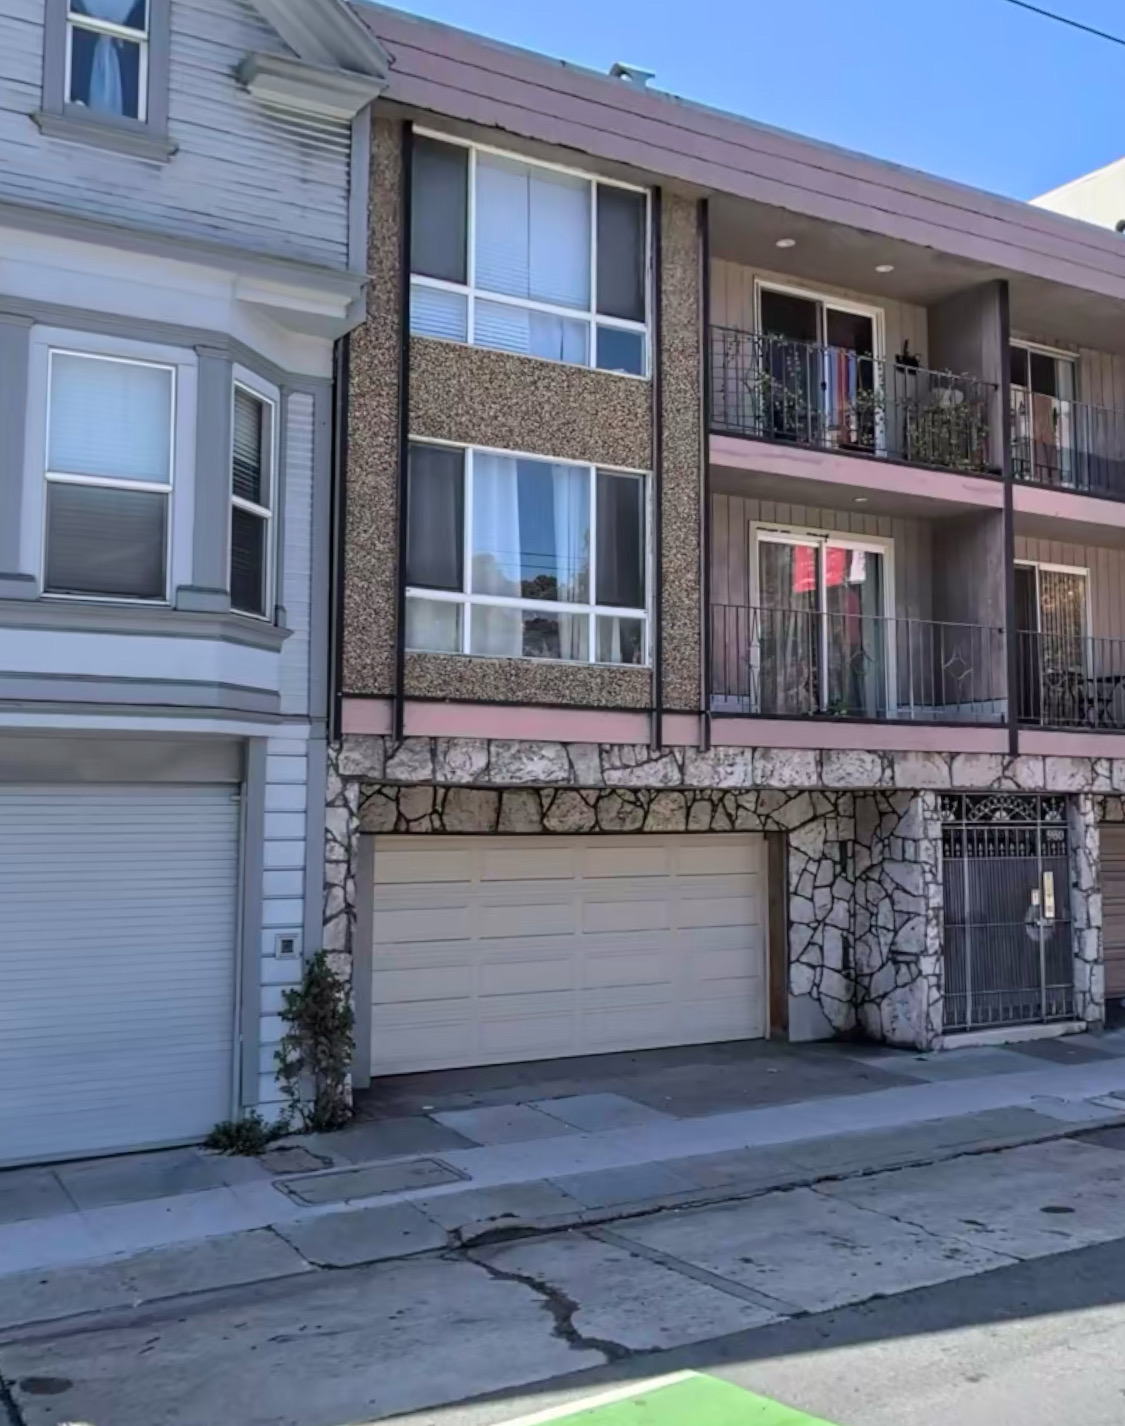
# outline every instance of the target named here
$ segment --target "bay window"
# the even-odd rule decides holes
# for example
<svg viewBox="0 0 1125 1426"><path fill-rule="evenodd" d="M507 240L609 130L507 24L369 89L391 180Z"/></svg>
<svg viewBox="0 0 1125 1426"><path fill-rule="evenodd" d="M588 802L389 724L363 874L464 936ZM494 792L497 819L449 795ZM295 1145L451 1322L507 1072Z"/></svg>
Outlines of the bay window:
<svg viewBox="0 0 1125 1426"><path fill-rule="evenodd" d="M274 409L271 402L236 383L233 395L231 478L230 581L231 606L235 611L266 618L271 614L272 545L272 513L274 497Z"/></svg>
<svg viewBox="0 0 1125 1426"><path fill-rule="evenodd" d="M51 349L48 360L48 391L44 591L49 594L164 602L168 596L168 553L173 475L175 369L167 365Z"/></svg>
<svg viewBox="0 0 1125 1426"><path fill-rule="evenodd" d="M498 452L414 442L410 449L408 503L406 647L423 651L637 665L647 662L647 479L642 475Z"/></svg>
<svg viewBox="0 0 1125 1426"><path fill-rule="evenodd" d="M641 376L647 373L647 194L641 190L431 136L415 137L412 166L411 281L411 331L552 360Z"/></svg>

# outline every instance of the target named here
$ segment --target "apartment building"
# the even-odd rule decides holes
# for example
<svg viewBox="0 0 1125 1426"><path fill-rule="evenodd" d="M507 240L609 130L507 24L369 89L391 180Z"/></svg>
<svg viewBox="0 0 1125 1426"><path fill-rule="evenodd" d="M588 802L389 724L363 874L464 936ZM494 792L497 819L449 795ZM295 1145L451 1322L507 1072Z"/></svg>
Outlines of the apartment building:
<svg viewBox="0 0 1125 1426"><path fill-rule="evenodd" d="M301 949L319 942L324 810L333 345L364 313L369 105L383 87L386 59L377 41L338 0L0 0L0 839L0 1163L59 1158L201 1139L216 1121L279 1098L272 1071L283 985L300 978Z"/></svg>
<svg viewBox="0 0 1125 1426"><path fill-rule="evenodd" d="M638 70L593 73L364 4L355 9L392 60L373 130L368 318L350 339L347 483L340 524L323 934L353 982L360 1028L357 1081L398 1072L775 1035L801 1041L852 1033L923 1050L979 1033L1047 1033L1103 1023L1106 998L1125 995L1125 247L1116 233L654 93Z"/></svg>

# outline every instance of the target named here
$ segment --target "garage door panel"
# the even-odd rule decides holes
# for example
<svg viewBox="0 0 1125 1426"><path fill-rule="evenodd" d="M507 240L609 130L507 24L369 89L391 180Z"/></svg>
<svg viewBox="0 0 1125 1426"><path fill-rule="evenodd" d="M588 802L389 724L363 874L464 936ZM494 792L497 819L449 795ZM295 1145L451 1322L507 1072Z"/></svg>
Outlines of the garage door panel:
<svg viewBox="0 0 1125 1426"><path fill-rule="evenodd" d="M423 1001L465 998L473 993L474 976L471 967L444 964L397 970L377 969L375 977L375 995L378 1002L385 1005Z"/></svg>
<svg viewBox="0 0 1125 1426"><path fill-rule="evenodd" d="M720 835L714 836L687 836L678 845L677 868L679 876L688 877L702 876L707 877L725 874L742 875L759 873L763 863L762 842L759 836Z"/></svg>
<svg viewBox="0 0 1125 1426"><path fill-rule="evenodd" d="M551 881L570 880L576 875L579 850L569 838L556 839L549 837L524 839L487 838L471 840L478 853L480 868L479 874L481 882L544 880Z"/></svg>
<svg viewBox="0 0 1125 1426"><path fill-rule="evenodd" d="M734 927L744 927L757 922L760 909L760 900L750 896L718 896L710 898L683 898L678 903L678 926L685 931L692 931L697 928Z"/></svg>
<svg viewBox="0 0 1125 1426"><path fill-rule="evenodd" d="M673 849L655 840L647 843L638 839L629 843L610 841L604 848L599 845L587 846L583 866L583 877L594 882L607 879L638 878L649 879L669 876L673 869Z"/></svg>
<svg viewBox="0 0 1125 1426"><path fill-rule="evenodd" d="M390 907L382 910L383 933L389 946L433 943L437 941L464 941L472 933L466 922L463 902L461 905L445 907Z"/></svg>
<svg viewBox="0 0 1125 1426"><path fill-rule="evenodd" d="M480 938L504 939L573 936L577 928L579 917L579 909L572 899L537 904L520 900L514 905L478 904L476 919L477 930Z"/></svg>
<svg viewBox="0 0 1125 1426"><path fill-rule="evenodd" d="M511 961L497 959L485 961L479 965L477 979L479 993L482 997L523 995L534 993L571 990L575 988L575 968L569 958L561 959L556 956L545 956L537 959L527 958Z"/></svg>
<svg viewBox="0 0 1125 1426"><path fill-rule="evenodd" d="M432 882L423 865L430 856L449 866L449 838L375 837L374 945L372 1068L374 1074L754 1036L764 1033L765 939L762 921L762 839L756 835L624 835L545 838L467 837L456 841L461 867L471 866L464 884L441 886L441 914L455 919L461 939L446 942L425 936Z"/></svg>
<svg viewBox="0 0 1125 1426"><path fill-rule="evenodd" d="M671 910L667 901L657 894L645 901L635 900L586 901L581 910L582 931L593 933L616 932L639 932L665 930L672 924Z"/></svg>
<svg viewBox="0 0 1125 1426"><path fill-rule="evenodd" d="M575 1016L569 1013L482 1020L476 1046L476 1063L492 1063L570 1055L580 1053L575 1047L578 1042Z"/></svg>
<svg viewBox="0 0 1125 1426"><path fill-rule="evenodd" d="M375 883L399 887L419 884L428 885L439 883L466 883L472 881L475 861L473 848L467 841L460 844L435 845L431 854L423 859L418 858L413 848L399 850L389 845L375 862Z"/></svg>
<svg viewBox="0 0 1125 1426"><path fill-rule="evenodd" d="M203 1136L217 1119L229 1116L232 1100L236 926L240 807L229 785L50 785L31 787L0 786L0 1086L0 1158L8 1162L121 1150Z"/></svg>

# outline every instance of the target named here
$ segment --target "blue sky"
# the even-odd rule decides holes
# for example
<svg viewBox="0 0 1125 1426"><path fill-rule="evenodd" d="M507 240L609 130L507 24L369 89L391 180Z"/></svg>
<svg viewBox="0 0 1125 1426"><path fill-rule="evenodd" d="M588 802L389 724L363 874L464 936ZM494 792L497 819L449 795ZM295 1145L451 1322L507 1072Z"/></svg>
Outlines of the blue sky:
<svg viewBox="0 0 1125 1426"><path fill-rule="evenodd" d="M769 123L1014 197L1028 198L1125 155L1125 48L1062 27L1000 0L698 0L687 6L660 0L417 0L400 8L604 71L616 59L655 69L657 87ZM1125 37L1125 4L1120 0L1036 0L1045 7Z"/></svg>

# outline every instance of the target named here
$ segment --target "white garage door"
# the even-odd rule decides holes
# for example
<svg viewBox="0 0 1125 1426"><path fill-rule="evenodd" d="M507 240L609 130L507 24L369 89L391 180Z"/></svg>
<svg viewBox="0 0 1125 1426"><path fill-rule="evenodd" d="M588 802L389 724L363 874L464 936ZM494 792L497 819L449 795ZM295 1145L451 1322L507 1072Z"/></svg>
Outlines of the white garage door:
<svg viewBox="0 0 1125 1426"><path fill-rule="evenodd" d="M763 1036L766 1031L764 841L759 835L653 835L616 837L378 837L374 839L372 1073L377 1075L424 1069L555 1057Z"/></svg>
<svg viewBox="0 0 1125 1426"><path fill-rule="evenodd" d="M0 1162L98 1153L200 1137L231 1110L239 808L232 786L0 785Z"/></svg>

